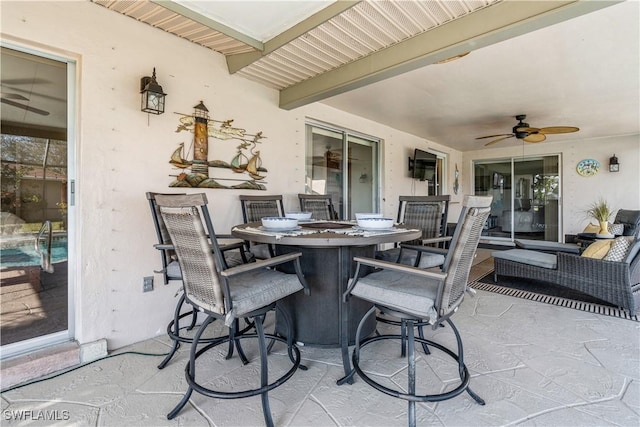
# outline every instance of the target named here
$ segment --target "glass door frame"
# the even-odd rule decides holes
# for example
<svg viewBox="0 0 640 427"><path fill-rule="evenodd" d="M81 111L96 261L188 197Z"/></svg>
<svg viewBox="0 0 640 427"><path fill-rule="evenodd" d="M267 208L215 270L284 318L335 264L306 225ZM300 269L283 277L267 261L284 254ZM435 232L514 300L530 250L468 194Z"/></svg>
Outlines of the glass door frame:
<svg viewBox="0 0 640 427"><path fill-rule="evenodd" d="M78 77L77 72L77 59L46 51L42 48L36 48L3 39L1 39L1 45L5 48L48 59L66 64L67 106L67 190L67 265L67 330L44 335L2 346L0 358L5 359L60 343L67 342L74 339L76 328L76 319L75 294L77 279L75 274L79 260L77 259L76 234L77 215L76 208L76 178L77 122L76 118Z"/></svg>
<svg viewBox="0 0 640 427"><path fill-rule="evenodd" d="M562 216L563 208L563 197L562 188L563 186L562 153L544 153L542 154L523 156L517 156L502 158L498 158L478 159L472 160L471 171L472 169L472 186L475 195L477 190L475 169L477 165L489 165L499 163L510 163L510 187L512 190L510 193L510 215L511 225L515 224L515 214L516 184L516 163L538 160L542 160L545 158L557 158L557 170L558 182L557 193L558 197L557 214L557 234L554 241L561 242L563 234ZM507 242L511 243L516 240L515 233L516 235L515 227L512 225L509 237L503 237L486 235L482 235L481 239L491 240L497 242Z"/></svg>
<svg viewBox="0 0 640 427"><path fill-rule="evenodd" d="M349 196L350 198L349 184L351 177L349 169L349 143L358 143L349 138L351 137L368 141L375 144L374 153L374 162L377 164L372 169L372 189L373 193L372 198L373 205L372 212L376 212L380 211L381 205L381 189L380 180L382 167L381 162L382 139L362 133L308 118L305 122L305 136L306 158L313 157L312 143L309 137L311 130L315 127L330 132L341 134L342 138L342 145L343 155L341 161L343 176L341 188L343 200L341 207L337 204L333 207L338 210L339 218L348 219L355 214L350 211ZM306 181L309 177L309 164L305 162L305 192L310 192Z"/></svg>

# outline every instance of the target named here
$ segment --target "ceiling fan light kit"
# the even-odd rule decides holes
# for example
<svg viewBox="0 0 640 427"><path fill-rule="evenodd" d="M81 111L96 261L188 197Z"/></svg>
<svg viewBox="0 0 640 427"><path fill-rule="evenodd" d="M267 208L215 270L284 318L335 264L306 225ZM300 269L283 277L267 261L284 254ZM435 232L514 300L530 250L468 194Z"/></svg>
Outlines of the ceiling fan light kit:
<svg viewBox="0 0 640 427"><path fill-rule="evenodd" d="M523 114L514 116L518 122L512 129L512 134L507 134L489 135L476 138L476 139L499 138L486 143L485 146L489 146L507 139L514 137L530 143L537 143L545 141L547 134L553 134L570 133L579 131L579 128L570 126L557 126L540 128L530 127L529 123L525 123L526 115Z"/></svg>

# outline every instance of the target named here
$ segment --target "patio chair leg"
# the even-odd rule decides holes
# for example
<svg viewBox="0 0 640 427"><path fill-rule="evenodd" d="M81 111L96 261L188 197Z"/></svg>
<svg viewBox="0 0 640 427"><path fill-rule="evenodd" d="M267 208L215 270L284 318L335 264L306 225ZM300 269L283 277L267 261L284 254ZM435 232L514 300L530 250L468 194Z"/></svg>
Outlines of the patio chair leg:
<svg viewBox="0 0 640 427"><path fill-rule="evenodd" d="M268 373L267 348L264 333L263 320L264 322L264 314L254 317L258 338L261 367L261 388L268 386ZM274 425L271 413L268 396L268 392L264 391L261 395L261 398L265 423L266 427L273 427Z"/></svg>
<svg viewBox="0 0 640 427"><path fill-rule="evenodd" d="M166 366L178 349L180 345L180 343L179 342L174 340L170 351L161 362L157 367L158 369L162 369Z"/></svg>
<svg viewBox="0 0 640 427"><path fill-rule="evenodd" d="M291 362L295 363L295 356L293 353L293 335L292 320L288 312L282 309L280 306L276 305L276 311L281 315L285 322L287 333L287 351ZM273 345L276 341L275 339L271 339L268 348L270 352ZM309 370L307 366L299 364L298 369L303 370Z"/></svg>
<svg viewBox="0 0 640 427"><path fill-rule="evenodd" d="M406 355L406 339L407 335L406 328L406 324L404 320L402 320L401 323L401 333L400 331L401 337L401 357L405 357Z"/></svg>
<svg viewBox="0 0 640 427"><path fill-rule="evenodd" d="M408 368L408 395L415 395L416 385L415 375L416 375L415 353L414 330L414 325L412 321L408 319L407 324L408 333L407 336L407 348L408 356L407 354ZM416 423L416 414L415 401L409 400L408 403L408 423L409 427L415 427ZM403 325L406 323L403 320Z"/></svg>
<svg viewBox="0 0 640 427"><path fill-rule="evenodd" d="M215 318L209 315L200 327L194 336L190 351L190 357L185 369L185 374L188 385L189 383L188 389L182 399L174 409L167 415L167 419L171 420L179 413L189 400L193 390L191 383L195 383L195 362L198 344L203 333L206 328Z"/></svg>
<svg viewBox="0 0 640 427"><path fill-rule="evenodd" d="M366 319L376 312L376 307L374 306L365 314L360 322L356 331L355 344L355 349L354 347L352 358L354 366L359 359L360 339L361 332ZM336 384L340 386L346 383L353 384L353 378L356 372L355 368L351 367L348 373L345 368L345 376L337 380Z"/></svg>
<svg viewBox="0 0 640 427"><path fill-rule="evenodd" d="M172 348L165 358L161 362L158 366L158 369L163 369L175 354L180 345L179 341L172 337L172 333L176 338L179 334L179 326L180 312L183 305L186 299L183 292L178 302L174 311L174 318L172 323L169 327L168 334L173 341Z"/></svg>
<svg viewBox="0 0 640 427"><path fill-rule="evenodd" d="M238 355L243 365L248 365L249 361L244 352L239 338L237 338L238 335L239 321L237 318L230 329L229 340L229 345L230 349L229 354L233 354L233 347L235 344L236 350L237 348ZM231 358L229 356L227 359Z"/></svg>
<svg viewBox="0 0 640 427"><path fill-rule="evenodd" d="M418 328L419 337L423 340L425 340L424 334L423 327L422 325L419 325ZM426 355L430 355L431 354L427 344L424 342L422 342L422 346L423 350Z"/></svg>
<svg viewBox="0 0 640 427"><path fill-rule="evenodd" d="M228 360L233 357L234 349L234 340L231 338L236 334L232 333L235 328L237 331L238 323L237 319L236 319L232 330L230 327L229 341L228 344L227 354L224 358Z"/></svg>
<svg viewBox="0 0 640 427"><path fill-rule="evenodd" d="M197 320L197 315L198 311L194 308L193 307L192 314L192 319L190 324L187 328L187 330L191 330L195 327Z"/></svg>
<svg viewBox="0 0 640 427"><path fill-rule="evenodd" d="M457 342L458 352L458 356L459 372L462 379L464 372L464 362L463 347L461 337L456 327L450 319L445 319L450 326L455 335ZM467 386L466 390L469 395L480 405L485 405L485 401L468 387Z"/></svg>

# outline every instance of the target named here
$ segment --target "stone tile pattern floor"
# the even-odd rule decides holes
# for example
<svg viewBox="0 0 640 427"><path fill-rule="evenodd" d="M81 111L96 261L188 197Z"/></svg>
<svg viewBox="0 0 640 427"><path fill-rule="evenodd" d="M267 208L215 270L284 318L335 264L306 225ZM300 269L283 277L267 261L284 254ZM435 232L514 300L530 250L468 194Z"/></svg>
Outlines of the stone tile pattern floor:
<svg viewBox="0 0 640 427"><path fill-rule="evenodd" d="M466 393L445 402L418 404L417 424L424 426L640 426L640 323L479 291L475 298L467 297L453 319L463 335L466 363L472 376L472 389L486 400L486 406L477 405ZM13 415L28 412L30 416L58 416L57 425L104 426L261 426L263 421L259 397L234 400L217 400L194 393L189 403L175 420L168 421L165 416L178 402L186 389L184 369L189 347L183 346L165 370L155 368L162 358L130 354L108 358L53 379L2 393L2 425L53 425L51 421L38 420L30 423L16 420ZM297 372L289 381L269 394L275 423L279 426L403 426L407 424L407 402L379 393L357 378L353 385L336 386L335 381L342 376L340 350L302 347L303 362L310 369ZM249 340L244 348L253 362L243 367L238 358L224 360L223 349L211 351L198 362L199 374L209 386L242 387L257 383L256 349ZM385 384L406 388L406 364L399 356L399 344L394 342L370 344L362 356L362 367ZM456 364L436 351L431 355L417 354L419 389L427 393L444 391L456 382ZM161 354L169 350L169 339L161 336L118 350L114 354L131 351ZM290 365L283 345L276 345L269 361L273 377ZM452 346L455 342L448 327L425 331L431 339Z"/></svg>

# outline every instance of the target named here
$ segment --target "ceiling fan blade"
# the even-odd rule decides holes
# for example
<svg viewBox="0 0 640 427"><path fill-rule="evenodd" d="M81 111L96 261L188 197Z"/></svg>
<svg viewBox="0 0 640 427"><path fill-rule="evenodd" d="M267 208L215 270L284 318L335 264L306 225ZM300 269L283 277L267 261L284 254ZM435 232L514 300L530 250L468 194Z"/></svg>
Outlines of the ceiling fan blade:
<svg viewBox="0 0 640 427"><path fill-rule="evenodd" d="M515 129L518 132L537 133L541 131L540 130L539 128L529 127L519 127Z"/></svg>
<svg viewBox="0 0 640 427"><path fill-rule="evenodd" d="M570 133L579 131L579 128L575 127L565 126L554 126L552 127L547 127L541 128L539 132L545 134L553 134Z"/></svg>
<svg viewBox="0 0 640 427"><path fill-rule="evenodd" d="M14 99L24 101L28 101L30 100L22 95L14 93L8 93L0 92L0 98L10 99Z"/></svg>
<svg viewBox="0 0 640 427"><path fill-rule="evenodd" d="M491 138L507 136L514 136L514 134L498 134L494 135L491 135L479 137L475 138L476 140L481 139Z"/></svg>
<svg viewBox="0 0 640 427"><path fill-rule="evenodd" d="M22 104L3 98L0 98L0 102L19 108L38 114L45 116L47 116L50 114L49 112Z"/></svg>
<svg viewBox="0 0 640 427"><path fill-rule="evenodd" d="M546 136L544 134L540 133L533 133L522 139L524 140L524 141L532 143L538 143L543 141L546 140Z"/></svg>
<svg viewBox="0 0 640 427"><path fill-rule="evenodd" d="M516 135L511 134L507 136L503 136L503 137L489 142L483 145L485 146L489 146L502 141L506 139L514 137Z"/></svg>

